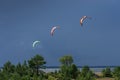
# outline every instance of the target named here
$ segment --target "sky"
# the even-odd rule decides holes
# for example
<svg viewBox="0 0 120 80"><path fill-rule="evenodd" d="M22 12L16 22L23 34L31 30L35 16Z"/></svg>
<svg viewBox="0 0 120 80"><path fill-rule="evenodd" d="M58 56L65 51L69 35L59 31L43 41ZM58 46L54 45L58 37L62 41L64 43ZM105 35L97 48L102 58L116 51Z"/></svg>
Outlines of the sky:
<svg viewBox="0 0 120 80"><path fill-rule="evenodd" d="M120 62L120 19L120 9L119 11L120 5L120 0L65 0L0 0L0 66L4 66L2 65L9 60L10 61L14 64L16 64L19 62L23 62L24 60L28 60L37 54L38 54L44 57L45 61L47 62L46 66L58 66L60 65L59 58L63 56L68 55L72 56L74 60L74 63L78 66L88 65L91 66L103 66L116 65L120 65L119 60ZM85 15L93 18L91 19L86 19L84 22L83 27L80 26L80 18ZM53 36L50 35L50 31L53 26L60 26L60 29L56 29ZM34 41L36 41L37 40L41 42L38 44L33 48L32 45Z"/></svg>

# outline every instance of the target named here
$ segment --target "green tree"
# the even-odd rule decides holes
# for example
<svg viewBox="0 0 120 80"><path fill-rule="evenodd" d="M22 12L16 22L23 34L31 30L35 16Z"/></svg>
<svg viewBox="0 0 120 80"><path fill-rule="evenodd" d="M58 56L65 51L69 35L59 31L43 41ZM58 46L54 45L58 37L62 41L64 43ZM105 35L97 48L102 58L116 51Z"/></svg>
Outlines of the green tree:
<svg viewBox="0 0 120 80"><path fill-rule="evenodd" d="M90 70L88 66L84 66L82 69L81 74L84 78L86 75Z"/></svg>
<svg viewBox="0 0 120 80"><path fill-rule="evenodd" d="M120 80L120 66L116 67L115 66L113 73L113 77L115 77L115 80Z"/></svg>
<svg viewBox="0 0 120 80"><path fill-rule="evenodd" d="M48 80L56 80L56 78L50 75L48 76Z"/></svg>
<svg viewBox="0 0 120 80"><path fill-rule="evenodd" d="M27 66L27 64L25 60L23 64L19 63L16 65L16 71L22 78L22 76L30 74L29 70L31 69Z"/></svg>
<svg viewBox="0 0 120 80"><path fill-rule="evenodd" d="M75 64L73 64L73 60L72 56L64 56L59 59L59 60L61 63L60 71L63 77L63 80L70 80L71 78L75 78L74 79L78 76L77 75L78 70Z"/></svg>
<svg viewBox="0 0 120 80"><path fill-rule="evenodd" d="M89 68L88 66L84 66L82 69L81 73L80 74L77 78L77 80L95 80L94 74L93 73Z"/></svg>
<svg viewBox="0 0 120 80"><path fill-rule="evenodd" d="M16 66L16 71L21 77L23 73L23 72L21 63L18 63Z"/></svg>
<svg viewBox="0 0 120 80"><path fill-rule="evenodd" d="M8 75L5 74L7 73L1 72L0 73L0 80L8 80L9 79Z"/></svg>
<svg viewBox="0 0 120 80"><path fill-rule="evenodd" d="M10 74L8 73L14 73L15 69L15 66L9 61L8 61L4 64L3 68L3 72Z"/></svg>
<svg viewBox="0 0 120 80"><path fill-rule="evenodd" d="M28 65L26 61L24 61L24 63L22 65L22 70L24 71L23 74L26 75L30 75L31 74L31 70Z"/></svg>
<svg viewBox="0 0 120 80"><path fill-rule="evenodd" d="M73 62L73 60L72 56L64 56L62 57L61 57L59 61L60 61L62 65L70 66Z"/></svg>
<svg viewBox="0 0 120 80"><path fill-rule="evenodd" d="M9 61L7 61L3 66L3 67L0 73L0 80L8 80L12 75L15 71L15 66Z"/></svg>
<svg viewBox="0 0 120 80"><path fill-rule="evenodd" d="M78 75L78 71L79 72L76 65L74 64L72 64L70 69L70 73L72 78L76 79Z"/></svg>
<svg viewBox="0 0 120 80"><path fill-rule="evenodd" d="M37 54L38 55L36 55L32 58L29 60L28 61L29 67L33 69L33 71L35 71L38 76L39 74L39 68L42 68L45 63L46 65L46 62L45 62L43 57Z"/></svg>
<svg viewBox="0 0 120 80"><path fill-rule="evenodd" d="M112 77L112 73L110 68L108 67L106 67L106 68L102 70L103 77Z"/></svg>
<svg viewBox="0 0 120 80"><path fill-rule="evenodd" d="M21 76L17 73L16 72L12 74L11 75L9 78L9 80L21 80Z"/></svg>

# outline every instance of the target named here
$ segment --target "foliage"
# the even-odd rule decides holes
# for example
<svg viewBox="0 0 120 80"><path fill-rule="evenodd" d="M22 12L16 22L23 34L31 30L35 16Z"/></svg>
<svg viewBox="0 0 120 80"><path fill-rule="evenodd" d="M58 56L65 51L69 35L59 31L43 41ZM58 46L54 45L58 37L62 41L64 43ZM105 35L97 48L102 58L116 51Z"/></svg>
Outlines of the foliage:
<svg viewBox="0 0 120 80"><path fill-rule="evenodd" d="M63 80L64 80L77 79L75 78L79 75L77 75L78 70L75 64L73 64L73 60L72 56L64 56L60 58L61 65L60 70L61 76L62 74Z"/></svg>
<svg viewBox="0 0 120 80"><path fill-rule="evenodd" d="M2 72L0 72L0 80L8 80L8 75L7 77L6 73Z"/></svg>
<svg viewBox="0 0 120 80"><path fill-rule="evenodd" d="M109 67L106 67L106 68L102 70L103 77L112 77L112 73Z"/></svg>
<svg viewBox="0 0 120 80"><path fill-rule="evenodd" d="M59 61L60 61L62 65L70 66L73 62L73 60L72 56L64 56L62 57L61 57Z"/></svg>
<svg viewBox="0 0 120 80"><path fill-rule="evenodd" d="M20 62L16 65L14 65L9 61L6 62L3 67L0 71L0 80L46 80L47 77L46 77L44 72L40 70L38 70L40 66L41 67L47 62L45 62L43 57L39 55L37 55L35 56L29 60L28 61L27 63L25 60L23 64L20 63ZM40 75L37 74L39 74L40 72ZM37 70L37 73L36 72Z"/></svg>
<svg viewBox="0 0 120 80"><path fill-rule="evenodd" d="M115 80L120 80L120 66L117 67L116 66L113 72L113 76L115 77Z"/></svg>
<svg viewBox="0 0 120 80"><path fill-rule="evenodd" d="M77 80L95 80L94 74L93 73L89 68L88 66L84 66L82 69L81 73L80 74L77 78Z"/></svg>
<svg viewBox="0 0 120 80"><path fill-rule="evenodd" d="M10 76L10 80L16 80L14 79L18 80L21 80L21 78L19 74L18 73L14 73Z"/></svg>
<svg viewBox="0 0 120 80"><path fill-rule="evenodd" d="M43 72L41 68L44 68L44 64L46 63L43 57L39 55L35 55L35 56L31 58L31 59L26 62L25 60L22 65L20 62L16 65L14 65L9 61L5 63L3 67L0 71L0 80L95 80L94 74L93 73L88 66L84 66L81 71L79 70L78 70L77 66L73 63L73 59L72 56L64 56L60 58L60 62L61 64L60 69L59 71L51 72L47 73ZM116 67L118 68L115 68L113 74L116 80L120 80L120 67ZM107 75L111 72L109 68L106 68L103 72L105 71Z"/></svg>
<svg viewBox="0 0 120 80"><path fill-rule="evenodd" d="M78 71L79 72L76 65L74 64L72 64L70 68L70 70L71 78L76 79L78 75Z"/></svg>
<svg viewBox="0 0 120 80"><path fill-rule="evenodd" d="M86 75L90 70L88 66L84 66L82 69L81 74L83 77L86 76Z"/></svg>
<svg viewBox="0 0 120 80"><path fill-rule="evenodd" d="M48 80L56 80L56 78L50 75L48 76Z"/></svg>
<svg viewBox="0 0 120 80"><path fill-rule="evenodd" d="M15 66L9 61L5 63L3 67L3 72L8 73L6 74L13 73L15 69Z"/></svg>
<svg viewBox="0 0 120 80"><path fill-rule="evenodd" d="M34 71L32 72L36 72L33 74L39 75L39 69L41 66L42 68L45 63L46 65L46 62L45 62L43 57L37 54L37 55L32 58L29 60L28 61L29 67Z"/></svg>

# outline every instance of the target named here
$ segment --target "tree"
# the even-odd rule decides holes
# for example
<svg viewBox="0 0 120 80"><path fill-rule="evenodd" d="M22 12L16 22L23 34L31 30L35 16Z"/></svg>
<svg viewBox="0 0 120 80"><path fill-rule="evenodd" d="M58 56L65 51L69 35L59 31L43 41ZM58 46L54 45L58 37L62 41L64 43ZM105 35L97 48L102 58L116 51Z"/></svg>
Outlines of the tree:
<svg viewBox="0 0 120 80"><path fill-rule="evenodd" d="M111 71L109 67L106 67L106 68L102 70L103 77L112 77L112 75Z"/></svg>
<svg viewBox="0 0 120 80"><path fill-rule="evenodd" d="M60 58L59 61L60 61L62 65L61 66L60 71L63 77L63 80L70 80L70 78L74 78L74 80L77 76L78 69L77 68L75 64L73 64L73 60L72 56L64 56Z"/></svg>
<svg viewBox="0 0 120 80"><path fill-rule="evenodd" d="M84 66L82 69L81 73L78 77L77 80L95 80L94 74L93 73L89 68L88 66Z"/></svg>
<svg viewBox="0 0 120 80"><path fill-rule="evenodd" d="M17 73L16 72L12 74L9 78L9 80L21 80L21 76Z"/></svg>
<svg viewBox="0 0 120 80"><path fill-rule="evenodd" d="M8 61L4 64L3 68L3 72L7 73L10 74L8 73L13 73L15 70L15 66L9 61Z"/></svg>
<svg viewBox="0 0 120 80"><path fill-rule="evenodd" d="M90 70L88 66L84 66L82 69L81 74L83 77L86 76L86 75Z"/></svg>
<svg viewBox="0 0 120 80"><path fill-rule="evenodd" d="M39 74L39 68L42 68L45 63L46 65L46 62L45 62L43 57L37 54L37 55L32 58L29 60L28 61L29 67L33 69L33 71L35 71L38 76Z"/></svg>
<svg viewBox="0 0 120 80"><path fill-rule="evenodd" d="M114 78L115 76L115 80L120 80L120 66L116 67L115 66L113 73Z"/></svg>
<svg viewBox="0 0 120 80"><path fill-rule="evenodd" d="M7 76L5 72L0 72L0 80L8 80L9 79L8 74Z"/></svg>
<svg viewBox="0 0 120 80"><path fill-rule="evenodd" d="M77 78L78 74L78 70L76 65L74 64L72 64L70 69L71 77L75 79Z"/></svg>
<svg viewBox="0 0 120 80"><path fill-rule="evenodd" d="M64 56L62 57L61 57L59 61L60 61L62 65L70 66L73 62L73 60L72 56Z"/></svg>
<svg viewBox="0 0 120 80"><path fill-rule="evenodd" d="M7 61L3 66L3 67L0 73L0 80L8 80L15 71L15 66L9 61Z"/></svg>
<svg viewBox="0 0 120 80"><path fill-rule="evenodd" d="M23 64L19 63L16 65L16 71L22 78L22 76L30 74L30 72L28 71L30 71L28 66L27 65L27 64L25 60Z"/></svg>
<svg viewBox="0 0 120 80"><path fill-rule="evenodd" d="M56 78L50 75L48 76L48 80L56 80Z"/></svg>
<svg viewBox="0 0 120 80"><path fill-rule="evenodd" d="M16 66L16 71L21 77L23 74L23 72L21 63L18 63Z"/></svg>

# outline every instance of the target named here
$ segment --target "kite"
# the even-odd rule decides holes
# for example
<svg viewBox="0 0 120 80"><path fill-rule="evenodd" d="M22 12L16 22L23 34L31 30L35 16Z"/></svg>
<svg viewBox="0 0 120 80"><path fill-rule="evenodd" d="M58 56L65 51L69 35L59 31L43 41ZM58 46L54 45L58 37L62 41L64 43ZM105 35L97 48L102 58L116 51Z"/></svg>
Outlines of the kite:
<svg viewBox="0 0 120 80"><path fill-rule="evenodd" d="M60 27L58 26L53 26L50 32L50 33L53 37L54 31L58 28Z"/></svg>
<svg viewBox="0 0 120 80"><path fill-rule="evenodd" d="M37 43L40 43L40 41L34 41L32 45L33 49Z"/></svg>
<svg viewBox="0 0 120 80"><path fill-rule="evenodd" d="M83 21L87 18L91 19L91 17L85 16L84 16L80 19L80 23L82 27L83 25Z"/></svg>

